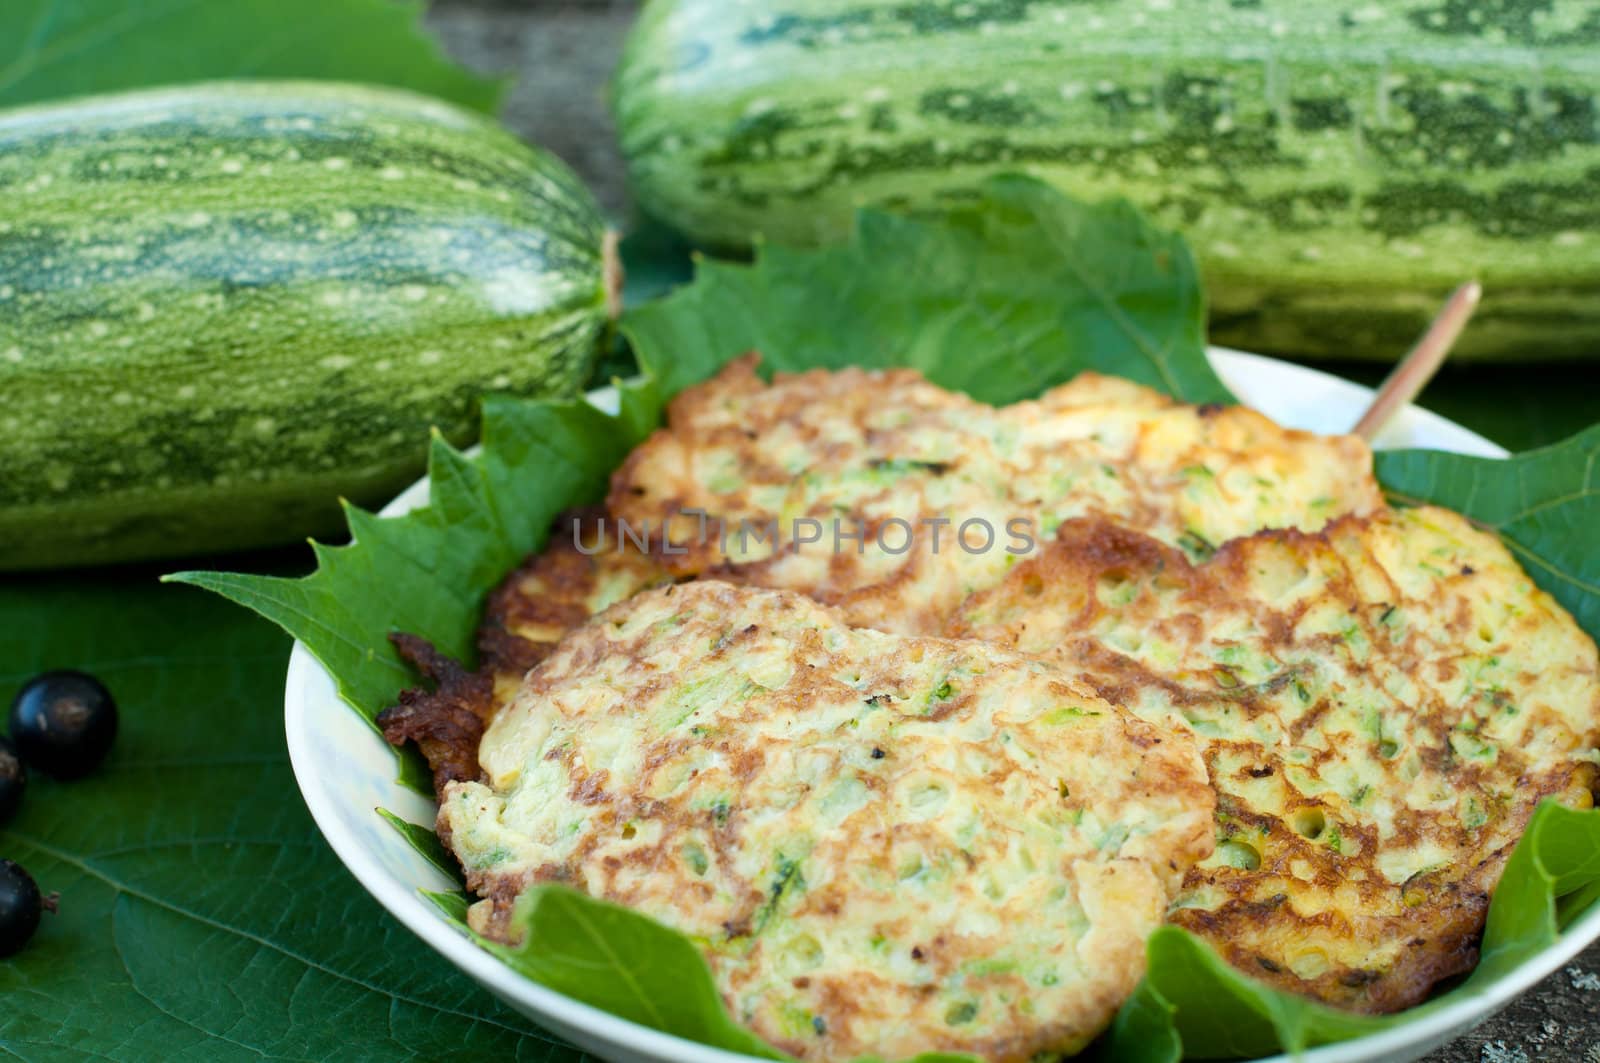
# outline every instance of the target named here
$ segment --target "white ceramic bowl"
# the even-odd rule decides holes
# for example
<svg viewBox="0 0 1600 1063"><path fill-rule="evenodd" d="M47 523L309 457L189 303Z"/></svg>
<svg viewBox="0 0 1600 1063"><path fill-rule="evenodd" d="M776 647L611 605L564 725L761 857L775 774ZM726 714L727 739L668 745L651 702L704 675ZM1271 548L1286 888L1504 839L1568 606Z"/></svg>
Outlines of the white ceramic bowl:
<svg viewBox="0 0 1600 1063"><path fill-rule="evenodd" d="M395 760L381 738L337 696L333 681L301 643L295 643L289 663L285 707L288 748L300 789L318 826L342 861L384 907L449 961L543 1027L614 1063L737 1063L750 1059L657 1032L584 1005L517 975L446 922L417 891L453 889L456 885L424 860L374 811L381 806L415 823L432 824L434 803L394 782ZM1565 963L1600 935L1600 905L1565 932L1559 942L1480 994L1388 1032L1306 1052L1302 1063L1351 1063L1368 1060L1400 1061L1413 1059L1469 1029ZM1348 431L1370 400L1371 390L1324 373L1255 355L1213 348L1212 363L1235 396L1284 424L1325 432ZM1504 450L1472 432L1422 409L1406 408L1377 440L1380 447L1425 447L1491 457L1505 456ZM383 515L397 515L427 502L427 481L420 481L383 509ZM614 408L616 395L608 389L590 396L597 406Z"/></svg>

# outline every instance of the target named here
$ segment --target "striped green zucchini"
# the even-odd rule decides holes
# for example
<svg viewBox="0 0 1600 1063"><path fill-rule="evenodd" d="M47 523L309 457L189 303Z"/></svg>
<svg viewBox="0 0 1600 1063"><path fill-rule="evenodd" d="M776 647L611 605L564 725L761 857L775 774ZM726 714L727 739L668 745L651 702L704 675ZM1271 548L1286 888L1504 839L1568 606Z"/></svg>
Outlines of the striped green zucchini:
<svg viewBox="0 0 1600 1063"><path fill-rule="evenodd" d="M585 382L608 318L605 225L590 195L561 163L463 110L406 93L342 85L239 82L91 98L0 113L0 568L15 570L282 543L339 526L338 498L380 500L421 471L432 425L456 442L471 435L481 394L571 395Z"/></svg>
<svg viewBox="0 0 1600 1063"><path fill-rule="evenodd" d="M985 175L1027 170L1081 196L1125 195L1189 237L1207 272L1216 341L1293 353L1390 357L1404 350L1451 287L1475 274L1486 283L1486 302L1459 350L1466 355L1534 358L1600 354L1600 5L1590 0L1325 0L652 0L630 38L614 87L614 107L635 190L644 207L711 245L745 245L753 232L790 243L837 239L860 204L916 209L958 204Z"/></svg>

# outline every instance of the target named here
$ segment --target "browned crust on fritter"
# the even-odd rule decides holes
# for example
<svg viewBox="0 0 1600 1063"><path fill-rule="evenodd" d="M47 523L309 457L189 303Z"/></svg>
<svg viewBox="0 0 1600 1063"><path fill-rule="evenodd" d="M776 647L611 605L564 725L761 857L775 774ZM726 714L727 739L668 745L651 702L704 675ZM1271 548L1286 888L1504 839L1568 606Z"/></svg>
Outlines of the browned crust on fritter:
<svg viewBox="0 0 1600 1063"><path fill-rule="evenodd" d="M545 550L529 555L520 566L508 574L489 596L477 637L481 666L494 673L516 673L517 679L546 657L563 633L586 622L592 612L584 605L594 586L594 561L577 549L569 530L575 523L580 534L592 537L604 512L595 506L563 513L554 524ZM547 630L556 637L545 637Z"/></svg>
<svg viewBox="0 0 1600 1063"><path fill-rule="evenodd" d="M616 551L614 531L602 532L603 509L588 507L565 512L556 521L544 551L530 555L489 594L476 636L480 665L471 673L418 637L401 634L390 636L399 653L438 688L405 690L398 705L379 714L378 724L391 744L416 743L433 770L436 795L452 780L480 778L476 755L484 729L498 708L509 700L528 671L545 659L567 632L583 625L593 613L595 596L604 584L616 582L637 590L666 578L652 559L634 550ZM587 549L604 538L606 548L590 555L577 547L581 541Z"/></svg>
<svg viewBox="0 0 1600 1063"><path fill-rule="evenodd" d="M448 782L481 778L476 754L487 722L494 708L492 679L486 674L468 672L426 640L411 634L393 633L389 639L399 653L436 687L432 690L417 688L401 691L398 704L381 712L376 721L386 740L395 745L415 741L432 769L436 793L441 794Z"/></svg>
<svg viewBox="0 0 1600 1063"><path fill-rule="evenodd" d="M1277 987L1363 1013L1385 1013L1402 1010L1425 1000L1438 982L1474 968L1491 890L1510 852L1509 846L1478 863L1459 880L1431 884L1414 879L1410 887L1428 892L1425 908L1400 916L1351 917L1333 910L1284 918L1279 911L1291 901L1288 892L1255 890L1253 881L1224 871L1193 870L1185 884L1189 890L1206 883L1222 889L1230 898L1215 910L1179 909L1168 920L1201 936L1235 968ZM1333 970L1310 980L1294 975L1276 958L1284 938L1298 928L1322 930L1369 939L1405 941L1405 952L1384 970L1355 967ZM1339 876L1348 869L1320 858L1311 844L1274 822L1267 843L1278 853L1257 873L1276 882L1294 878L1289 866L1296 860L1311 859L1316 870L1310 885L1330 891L1349 883ZM1376 908L1392 908L1397 887L1385 882L1363 883L1363 897ZM1219 811L1237 815L1237 806L1219 800Z"/></svg>
<svg viewBox="0 0 1600 1063"><path fill-rule="evenodd" d="M1204 753L1218 794L1219 839L1247 841L1261 856L1259 868L1196 867L1186 876L1184 894L1221 894L1222 902L1204 907L1178 907L1169 919L1206 939L1234 966L1277 987L1361 1012L1393 1012L1422 1002L1438 982L1473 968L1491 894L1534 809L1547 797L1586 807L1597 782L1591 763L1571 761L1550 766L1529 762L1519 750L1503 750L1496 774L1514 793L1481 837L1446 813L1400 808L1384 845L1389 850L1439 842L1462 861L1393 884L1379 872L1375 860L1381 838L1371 824L1342 820L1344 853L1291 827L1297 813L1323 817L1331 808L1282 782L1283 814L1263 815L1231 792L1230 771L1244 783L1283 777L1290 764L1276 753L1250 742L1211 738ZM1027 645L1030 618L1057 643L1043 655L1075 666L1106 701L1127 706L1152 689L1177 708L1214 704L1223 697L1250 718L1273 711L1267 701L1295 676L1261 689L1239 685L1219 690L1229 677L1172 675L1145 666L1089 633L1106 609L1095 590L1107 581L1146 580L1182 601L1171 620L1175 630L1187 623L1198 640L1211 615L1236 599L1262 543L1329 553L1338 536L1356 534L1372 519L1352 516L1334 522L1319 532L1272 531L1227 543L1206 563L1194 566L1181 552L1135 532L1095 518L1068 522L1048 549L1017 568L1000 589L975 597L968 607L1004 602L1015 606L1010 625L953 623L951 635L995 639L1005 646ZM1316 977L1301 977L1288 969L1284 952L1319 933L1356 942L1404 944L1396 959L1381 969L1338 965ZM1460 717L1431 695L1409 710L1445 743L1422 751L1424 760L1447 771L1455 791L1491 792L1485 768L1450 756L1447 736ZM1275 651L1289 648L1306 607L1304 603L1280 613L1257 613L1266 640ZM1369 640L1380 640L1383 603L1373 603L1368 615L1350 614ZM1330 706L1320 700L1295 724L1294 738L1315 727ZM1346 573L1329 584L1339 599L1359 603L1363 599ZM1339 900L1314 913L1297 913L1294 900L1308 896ZM1450 637L1464 642L1471 617L1458 610L1449 622ZM1299 766L1316 769L1339 755L1329 747ZM1599 714L1586 740L1591 747L1600 736ZM1470 565L1454 578L1471 579Z"/></svg>
<svg viewBox="0 0 1600 1063"><path fill-rule="evenodd" d="M509 694L529 670L546 658L567 632L583 625L596 610L598 596L608 586L621 586L627 595L670 579L655 559L628 546L619 549L616 524L600 506L590 506L565 512L555 521L545 550L531 555L505 578L489 596L476 638L482 671L494 675L499 692Z"/></svg>

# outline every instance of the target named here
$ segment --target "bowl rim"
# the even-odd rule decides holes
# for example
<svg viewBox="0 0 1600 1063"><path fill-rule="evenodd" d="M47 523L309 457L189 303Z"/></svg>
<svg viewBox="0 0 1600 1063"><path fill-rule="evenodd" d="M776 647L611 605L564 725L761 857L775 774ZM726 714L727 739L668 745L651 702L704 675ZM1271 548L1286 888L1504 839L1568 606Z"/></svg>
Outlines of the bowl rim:
<svg viewBox="0 0 1600 1063"><path fill-rule="evenodd" d="M340 819L334 800L317 775L307 719L314 702L300 694L311 684L322 682L332 691L332 679L303 643L296 640L290 654L285 689L285 729L290 759L303 799L323 836L355 878L391 915L461 970L517 1008L611 1049L638 1056L689 1063L745 1063L754 1058L652 1029L568 997L519 974L446 922L420 892L425 884L399 882ZM1600 905L1596 905L1563 931L1555 943L1472 996L1386 1031L1289 1054L1266 1057L1257 1063L1354 1063L1359 1060L1408 1058L1462 1032L1491 1015L1563 965L1600 936ZM1315 387L1359 402L1373 390L1322 371L1273 358L1213 346L1207 351L1215 367L1247 404L1258 405L1283 386ZM1445 449L1487 457L1506 457L1507 451L1474 432L1424 409L1409 406L1404 414L1413 428L1445 441ZM380 509L380 516L396 516L427 502L426 475ZM600 409L615 410L617 396L614 387L591 392L587 398ZM1401 438L1393 424L1377 441L1378 448ZM374 743L383 740L369 727ZM395 844L406 844L396 832Z"/></svg>

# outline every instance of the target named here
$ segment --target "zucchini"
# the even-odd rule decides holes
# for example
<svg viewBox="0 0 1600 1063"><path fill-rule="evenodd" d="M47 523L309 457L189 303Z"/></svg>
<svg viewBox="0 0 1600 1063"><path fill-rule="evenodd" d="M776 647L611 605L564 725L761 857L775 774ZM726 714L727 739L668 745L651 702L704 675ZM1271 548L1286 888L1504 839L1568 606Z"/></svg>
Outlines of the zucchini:
<svg viewBox="0 0 1600 1063"><path fill-rule="evenodd" d="M474 433L478 397L489 390L535 396L571 396L585 382L608 322L608 236L596 203L563 164L475 115L407 92L320 83L237 82L95 97L0 113L0 461L0 569L24 569L262 546L338 529L340 494L363 502L385 498L422 471L432 425L457 443Z"/></svg>
<svg viewBox="0 0 1600 1063"><path fill-rule="evenodd" d="M1393 357L1408 347L1449 290L1474 274L1485 283L1486 301L1457 353L1501 358L1600 354L1600 15L1591 0L1402 0L790 0L653 0L632 32L614 84L613 105L636 196L644 207L708 245L745 246L754 232L785 243L838 240L860 204L912 210L958 206L980 180L999 171L1027 171L1081 197L1126 196L1190 239L1207 275L1215 341L1286 353Z"/></svg>

